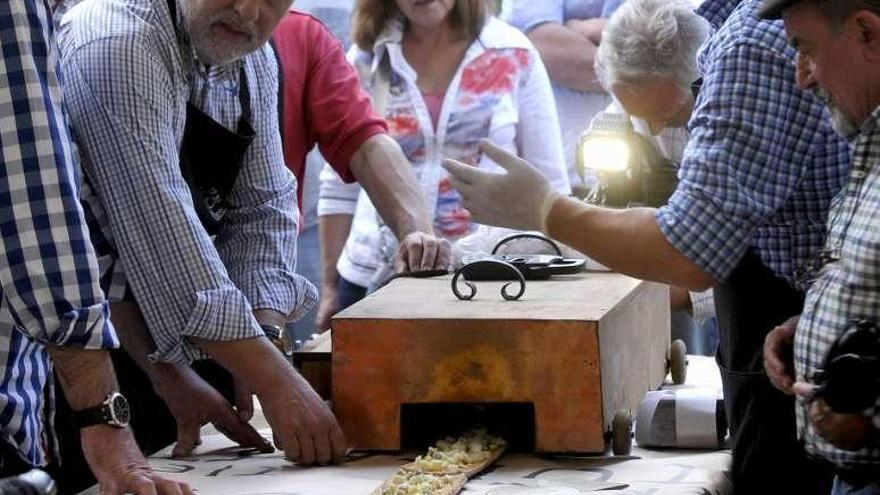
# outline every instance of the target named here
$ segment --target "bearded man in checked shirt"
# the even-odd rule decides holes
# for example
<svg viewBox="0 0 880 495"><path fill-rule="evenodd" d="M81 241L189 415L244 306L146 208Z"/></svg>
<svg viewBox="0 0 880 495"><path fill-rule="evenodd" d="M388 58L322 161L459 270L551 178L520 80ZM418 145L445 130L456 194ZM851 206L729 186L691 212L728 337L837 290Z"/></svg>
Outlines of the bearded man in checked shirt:
<svg viewBox="0 0 880 495"><path fill-rule="evenodd" d="M296 184L283 162L278 120L278 65L267 39L291 4L291 0L90 0L70 8L60 21L59 34L66 95L87 181L83 198L114 319L125 350L150 379L153 388L176 419L178 443L173 454L188 455L199 442L199 427L209 421L238 443L271 452L271 448L247 423L253 411L251 390L257 395L274 434L276 446L291 460L302 464L339 462L346 451L342 431L328 407L271 342L285 322L303 314L316 303L316 289L295 271L297 225ZM208 354L236 379L234 391L226 389L224 396L203 381L189 365ZM142 418L139 440L160 434L152 416Z"/></svg>
<svg viewBox="0 0 880 495"><path fill-rule="evenodd" d="M880 495L880 397L875 397L875 405L861 412L847 413L833 410L822 396L814 397L816 377L834 343L857 319L876 326L880 321L880 2L860 0L817 1L811 0L765 0L761 12L764 18L783 18L789 43L797 50L797 84L802 89L816 92L827 104L836 131L849 139L852 149L852 169L846 186L835 202L830 213L822 267L807 294L802 315L789 320L769 334L765 346L765 366L775 385L787 394L795 393L803 399L798 404L799 433L807 451L833 465L836 476L832 494Z"/></svg>

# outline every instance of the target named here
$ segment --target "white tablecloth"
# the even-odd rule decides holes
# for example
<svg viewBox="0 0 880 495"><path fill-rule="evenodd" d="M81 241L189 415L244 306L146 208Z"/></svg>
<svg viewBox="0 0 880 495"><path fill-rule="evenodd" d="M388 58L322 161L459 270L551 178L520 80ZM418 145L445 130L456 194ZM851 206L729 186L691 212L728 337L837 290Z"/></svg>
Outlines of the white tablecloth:
<svg viewBox="0 0 880 495"><path fill-rule="evenodd" d="M472 479L461 493L465 495L574 495L612 489L612 493L624 495L645 494L725 494L730 492L723 474L730 461L729 451L646 450L635 446L630 457L547 457L523 454L509 454L501 458L493 468ZM201 495L367 495L412 457L402 455L357 455L343 465L315 468L302 468L285 461L281 453L254 455L247 455L231 447L231 442L216 433L205 432L204 441L193 458L169 459L170 447L149 459L154 468L168 477L188 482ZM690 364L687 383L679 387L705 387L720 389L720 380L713 359L689 356ZM272 437L262 417L258 412L254 425L268 437ZM96 487L83 493L95 495L99 493Z"/></svg>

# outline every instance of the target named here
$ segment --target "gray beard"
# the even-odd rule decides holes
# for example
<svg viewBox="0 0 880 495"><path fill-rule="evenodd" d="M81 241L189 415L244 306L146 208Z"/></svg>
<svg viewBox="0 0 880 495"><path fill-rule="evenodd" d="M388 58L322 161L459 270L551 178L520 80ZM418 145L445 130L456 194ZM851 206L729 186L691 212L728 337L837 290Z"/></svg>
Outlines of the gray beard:
<svg viewBox="0 0 880 495"><path fill-rule="evenodd" d="M221 66L229 64L243 58L257 49L259 45L255 46L251 43L231 43L215 39L211 31L211 27L216 20L229 17L220 12L212 18L206 19L197 15L189 10L189 2L184 1L180 3L182 8L187 29L191 42L200 60L209 66Z"/></svg>
<svg viewBox="0 0 880 495"><path fill-rule="evenodd" d="M850 119L839 107L831 94L827 91L823 89L818 89L816 94L825 104L830 114L832 129L837 133L843 137L849 137L859 132L859 126Z"/></svg>

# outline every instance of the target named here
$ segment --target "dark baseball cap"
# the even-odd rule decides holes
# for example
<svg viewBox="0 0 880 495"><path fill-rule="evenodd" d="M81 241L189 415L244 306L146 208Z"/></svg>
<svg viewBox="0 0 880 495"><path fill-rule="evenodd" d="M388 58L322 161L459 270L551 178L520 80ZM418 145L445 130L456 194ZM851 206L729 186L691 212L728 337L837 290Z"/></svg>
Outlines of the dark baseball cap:
<svg viewBox="0 0 880 495"><path fill-rule="evenodd" d="M781 19L782 10L788 8L805 0L764 0L758 9L758 15L760 19L773 20Z"/></svg>

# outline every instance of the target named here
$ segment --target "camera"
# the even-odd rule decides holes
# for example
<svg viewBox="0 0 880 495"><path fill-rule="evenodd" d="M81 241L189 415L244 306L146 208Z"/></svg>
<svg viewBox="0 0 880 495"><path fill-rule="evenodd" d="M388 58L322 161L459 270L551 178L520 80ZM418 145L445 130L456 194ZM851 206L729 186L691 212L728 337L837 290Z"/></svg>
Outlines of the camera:
<svg viewBox="0 0 880 495"><path fill-rule="evenodd" d="M843 334L835 341L825 358L823 366L813 377L813 382L818 386L815 397L821 397L834 412L849 414L859 413L873 406L880 395L880 330L874 322L863 320L857 320L852 322Z"/></svg>

